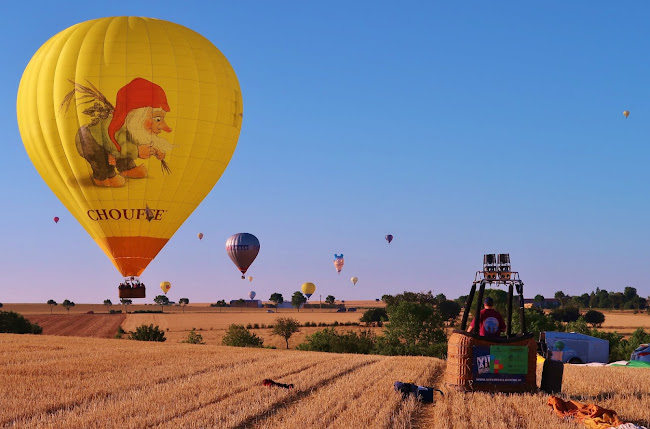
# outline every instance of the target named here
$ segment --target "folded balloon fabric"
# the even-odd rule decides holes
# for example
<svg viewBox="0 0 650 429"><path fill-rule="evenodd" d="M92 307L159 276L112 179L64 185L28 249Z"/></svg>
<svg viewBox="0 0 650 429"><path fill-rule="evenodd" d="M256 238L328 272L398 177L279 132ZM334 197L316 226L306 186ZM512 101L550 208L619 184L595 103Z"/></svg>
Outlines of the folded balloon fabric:
<svg viewBox="0 0 650 429"><path fill-rule="evenodd" d="M625 424L618 417L615 411L603 408L594 404L584 404L573 400L565 401L555 396L551 396L548 401L548 405L552 407L556 414L562 417L572 417L582 423L589 428L596 429L606 429L619 426Z"/></svg>

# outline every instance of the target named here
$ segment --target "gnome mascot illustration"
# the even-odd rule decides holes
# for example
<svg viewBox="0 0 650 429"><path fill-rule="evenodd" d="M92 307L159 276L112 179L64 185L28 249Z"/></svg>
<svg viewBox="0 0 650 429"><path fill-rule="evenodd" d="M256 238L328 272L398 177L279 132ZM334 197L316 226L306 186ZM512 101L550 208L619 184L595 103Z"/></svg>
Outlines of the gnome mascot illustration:
<svg viewBox="0 0 650 429"><path fill-rule="evenodd" d="M86 86L74 82L75 88L65 98L61 106L67 110L76 93L82 94L81 99L90 99L95 104L82 112L92 117L90 124L79 127L75 140L77 150L82 157L88 161L92 169L92 181L96 186L107 187L123 187L127 178L136 179L147 177L148 172L145 164L136 164L137 159L146 159L154 156L160 161L163 174L171 172L164 159L167 152L175 146L158 135L163 131L168 133L173 130L165 123L165 116L170 110L164 90L158 85L142 78L135 78L117 92L115 108L91 83Z"/></svg>

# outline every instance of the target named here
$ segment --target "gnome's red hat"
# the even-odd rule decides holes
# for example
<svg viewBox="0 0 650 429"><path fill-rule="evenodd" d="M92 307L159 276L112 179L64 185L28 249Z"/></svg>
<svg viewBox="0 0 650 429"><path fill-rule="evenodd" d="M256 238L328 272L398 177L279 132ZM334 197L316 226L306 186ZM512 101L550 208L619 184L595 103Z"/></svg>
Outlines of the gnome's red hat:
<svg viewBox="0 0 650 429"><path fill-rule="evenodd" d="M123 126L126 116L131 110L144 107L160 108L168 112L170 111L165 92L160 86L142 78L135 78L117 92L115 108L111 122L108 128L108 134L118 151L122 149L115 138L115 133Z"/></svg>

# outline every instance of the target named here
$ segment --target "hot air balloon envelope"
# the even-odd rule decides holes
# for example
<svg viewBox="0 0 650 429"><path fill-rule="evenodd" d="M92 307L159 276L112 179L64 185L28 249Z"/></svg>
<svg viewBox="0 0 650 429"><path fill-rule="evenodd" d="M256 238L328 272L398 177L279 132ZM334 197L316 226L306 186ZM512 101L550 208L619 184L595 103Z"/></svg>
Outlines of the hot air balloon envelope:
<svg viewBox="0 0 650 429"><path fill-rule="evenodd" d="M200 239L198 240L202 240L202 239L204 235L203 233L200 233L196 236Z"/></svg>
<svg viewBox="0 0 650 429"><path fill-rule="evenodd" d="M390 244L391 243L393 239L393 235L386 235L385 237L386 241Z"/></svg>
<svg viewBox="0 0 650 429"><path fill-rule="evenodd" d="M246 279L244 275L259 253L260 247L259 240L254 235L247 233L239 233L228 238L225 248L228 255L233 262L242 273L242 279Z"/></svg>
<svg viewBox="0 0 650 429"><path fill-rule="evenodd" d="M42 178L125 277L139 276L218 181L229 162L236 147L243 115L240 87L234 71L225 57L210 41L188 28L158 19L122 16L96 19L75 25L55 35L42 46L29 62L22 76L17 95L17 115L20 132L26 151Z"/></svg>
<svg viewBox="0 0 650 429"><path fill-rule="evenodd" d="M335 258L333 263L334 263L335 268L340 275L340 273L344 265L344 261L343 254L339 255L336 255L335 253L334 258Z"/></svg>
<svg viewBox="0 0 650 429"><path fill-rule="evenodd" d="M252 301L255 298L256 294L256 292L254 291L250 291L248 294L249 297Z"/></svg>
<svg viewBox="0 0 650 429"><path fill-rule="evenodd" d="M171 286L170 282L169 282L163 281L165 282L161 282L160 286L162 291L166 294L166 293L170 290Z"/></svg>
<svg viewBox="0 0 650 429"><path fill-rule="evenodd" d="M354 284L352 285L356 285L357 281L358 283L358 279L357 277L353 277L352 276L351 281Z"/></svg>
<svg viewBox="0 0 650 429"><path fill-rule="evenodd" d="M58 223L59 219L59 217L54 217L53 219L55 223Z"/></svg>
<svg viewBox="0 0 650 429"><path fill-rule="evenodd" d="M629 116L630 112L626 110L626 111L623 112L624 116L627 118Z"/></svg>
<svg viewBox="0 0 650 429"><path fill-rule="evenodd" d="M307 282L302 285L301 289L303 293L308 297L306 298L310 298L313 293L315 292L316 288L315 284L311 283L312 282Z"/></svg>
<svg viewBox="0 0 650 429"><path fill-rule="evenodd" d="M253 277L251 276L248 277L249 282L252 282L253 281Z"/></svg>

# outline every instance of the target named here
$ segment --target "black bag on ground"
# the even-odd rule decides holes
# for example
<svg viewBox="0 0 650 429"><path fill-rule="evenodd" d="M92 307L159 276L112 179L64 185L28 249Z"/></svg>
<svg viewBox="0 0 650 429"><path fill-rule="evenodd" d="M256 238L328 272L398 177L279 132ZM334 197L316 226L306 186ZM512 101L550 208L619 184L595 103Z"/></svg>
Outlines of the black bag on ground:
<svg viewBox="0 0 650 429"><path fill-rule="evenodd" d="M396 391L401 393L403 401L411 395L415 396L419 401L428 403L432 403L434 400L433 396L435 390L441 393L443 392L432 387L420 386L410 383L405 383L397 381L393 384Z"/></svg>

